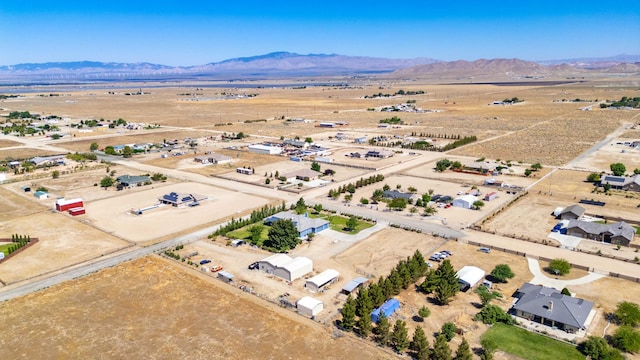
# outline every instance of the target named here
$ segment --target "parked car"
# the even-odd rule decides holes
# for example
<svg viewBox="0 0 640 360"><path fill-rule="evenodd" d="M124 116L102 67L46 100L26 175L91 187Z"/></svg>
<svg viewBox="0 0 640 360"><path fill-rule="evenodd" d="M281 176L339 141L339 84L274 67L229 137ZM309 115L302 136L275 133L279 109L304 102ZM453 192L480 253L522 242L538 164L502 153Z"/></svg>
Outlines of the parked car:
<svg viewBox="0 0 640 360"><path fill-rule="evenodd" d="M491 249L487 247L482 247L477 250L485 253L490 253L491 251Z"/></svg>
<svg viewBox="0 0 640 360"><path fill-rule="evenodd" d="M250 264L248 267L249 270L253 270L258 268L258 262L253 262L255 263Z"/></svg>
<svg viewBox="0 0 640 360"><path fill-rule="evenodd" d="M451 256L454 254L447 250L443 250L439 252L442 254L446 254L447 256Z"/></svg>
<svg viewBox="0 0 640 360"><path fill-rule="evenodd" d="M211 262L211 260L207 259L202 260L200 261L200 265L204 265Z"/></svg>
<svg viewBox="0 0 640 360"><path fill-rule="evenodd" d="M444 259L442 258L440 253L436 253L432 255L429 259L429 260L438 262Z"/></svg>

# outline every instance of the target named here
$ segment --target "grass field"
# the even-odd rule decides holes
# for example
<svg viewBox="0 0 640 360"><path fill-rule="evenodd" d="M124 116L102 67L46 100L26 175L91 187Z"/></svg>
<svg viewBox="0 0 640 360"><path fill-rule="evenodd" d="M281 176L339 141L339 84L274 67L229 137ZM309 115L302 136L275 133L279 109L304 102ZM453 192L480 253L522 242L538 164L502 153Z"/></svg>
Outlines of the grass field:
<svg viewBox="0 0 640 360"><path fill-rule="evenodd" d="M226 237L236 239L246 240L251 242L251 235L248 229L254 226L259 225L263 226L263 229L261 233L260 238L255 245L261 246L264 241L268 239L268 233L271 227L260 223L251 224L241 228L237 229L226 234Z"/></svg>
<svg viewBox="0 0 640 360"><path fill-rule="evenodd" d="M0 252L3 252L6 256L10 255L8 253L8 249L13 245L15 244L13 243L2 243L4 244L0 244Z"/></svg>
<svg viewBox="0 0 640 360"><path fill-rule="evenodd" d="M324 214L309 214L309 217L316 218L320 218L330 221L330 229L337 231L347 234L356 234L365 229L369 228L373 226L373 224L364 221L358 220L355 229L347 229L346 225L348 218L343 216Z"/></svg>
<svg viewBox="0 0 640 360"><path fill-rule="evenodd" d="M498 348L510 354L529 360L552 360L561 359L566 360L573 359L580 360L586 358L573 346L514 326L497 323L484 333L482 339L493 343Z"/></svg>

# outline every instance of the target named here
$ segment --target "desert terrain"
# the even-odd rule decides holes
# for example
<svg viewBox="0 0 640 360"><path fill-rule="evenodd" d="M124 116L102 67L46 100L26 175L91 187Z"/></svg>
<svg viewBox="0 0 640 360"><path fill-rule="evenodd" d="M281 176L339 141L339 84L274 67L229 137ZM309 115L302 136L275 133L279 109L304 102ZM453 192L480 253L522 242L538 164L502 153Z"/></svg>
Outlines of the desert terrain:
<svg viewBox="0 0 640 360"><path fill-rule="evenodd" d="M0 165L6 166L6 182L0 186L0 238L18 233L40 238L37 244L0 263L0 295L57 273L75 270L127 252L148 249L182 239L184 247L174 251L196 263L207 258L236 276L230 287L199 267L152 254L1 303L0 347L11 357L85 357L103 353L104 358L137 357L166 358L283 358L394 358L394 353L335 328L344 299L337 294L349 280L361 276L377 280L418 248L427 258L435 251L449 250L454 268L472 264L489 273L496 264L508 263L517 276L496 289L505 296L495 303L506 310L512 303L511 295L521 284L533 279L526 257L502 251L520 252L532 259L562 257L604 275L615 272L633 278L640 274L637 258L638 234L629 248L583 240L572 251L548 236L557 221L550 213L588 198L608 203L603 207L585 205L587 215L638 222L639 194L629 192L593 193L594 185L585 181L590 172L609 172L609 163L624 162L629 173L640 166L640 151L618 143L640 139L640 111L600 109L600 101L640 96L635 82L603 78L536 84L442 84L434 80L355 80L353 86L243 86L242 81L223 87L202 87L197 97L184 95L203 83L128 83L85 89L70 86L52 98L48 89L30 88L19 97L0 100L3 113L18 111L59 116L60 140L46 135L23 136L0 135ZM357 236L327 230L289 252L291 256L306 256L314 260L314 275L330 268L340 271L339 279L322 293L312 294L304 289L305 277L289 283L246 266L272 254L251 246L231 247L225 237L209 239L200 233L268 204L293 203L300 197L340 212L378 220L377 225ZM430 341L444 321L456 322L474 348L487 327L473 320L479 298L472 292L458 294L450 307L439 307L412 286L397 295L402 307L393 318L406 320L411 335L416 326L423 326ZM278 190L278 180L265 185L266 175L310 168L313 157L299 163L286 157L249 153L247 145L300 137L329 149L332 163L321 163L321 168L336 171L323 186L300 186L295 192ZM418 195L430 192L455 197L476 188L483 195L497 190L498 196L477 210L440 206L432 217L410 209L391 211L382 203L364 207L357 203L385 185L404 191L415 186ZM605 276L589 283L569 287L571 291L596 303L597 314L589 334L613 334L604 317L620 300L636 300L640 294L638 282ZM444 152L395 147L393 157L381 159L349 157L350 153L387 148L353 142L356 137L383 137L408 144L417 138L441 146L458 137L476 136L478 141ZM35 156L88 152L92 143L97 143L99 160L68 164L56 177L52 167L16 174L8 166L10 160L26 161ZM451 171L435 172L436 162L446 158L466 165L478 160L510 165L503 174L489 176ZM290 302L309 295L324 301L324 311L313 321L274 305L284 294ZM140 175L162 173L168 179L122 191L98 186L105 176ZM159 197L171 191L204 195L208 199L193 207L159 206L136 216L130 211L157 205ZM356 189L352 201L327 199L328 191L377 173L385 175L384 181ZM76 217L53 211L56 197L83 197L87 214ZM129 158L99 152L109 145L155 144ZM121 118L140 127L77 128L79 121ZM231 164L201 165L193 159L210 151L232 157ZM380 109L409 102L425 112L387 112ZM523 189L517 195L485 184L489 178ZM448 240L432 230L436 226L462 232L458 241ZM26 185L49 190L49 198L40 200L22 189ZM422 94L370 98L373 93L420 90ZM423 324L412 319L425 304L433 313ZM176 139L181 155L175 156L161 143ZM380 127L379 120L400 117L403 123ZM563 281L584 277L588 271L574 269ZM468 241L493 247L494 251L486 255ZM253 167L254 175L237 174L236 167ZM526 177L524 172L537 162L543 168ZM515 97L524 101L512 105L495 103ZM140 90L145 94L127 97L123 92ZM496 353L498 359L513 359L510 354ZM337 123L334 128L320 127L322 122ZM225 97L221 94L253 94L249 96ZM455 349L461 340L458 335L450 345ZM238 288L250 288L254 296ZM245 138L230 139L241 132Z"/></svg>

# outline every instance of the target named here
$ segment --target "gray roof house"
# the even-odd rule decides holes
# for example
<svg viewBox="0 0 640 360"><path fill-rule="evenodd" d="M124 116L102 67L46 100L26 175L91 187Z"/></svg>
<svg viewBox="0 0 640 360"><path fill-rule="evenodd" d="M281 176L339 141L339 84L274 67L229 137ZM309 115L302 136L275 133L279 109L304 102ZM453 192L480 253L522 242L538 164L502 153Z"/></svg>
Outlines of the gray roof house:
<svg viewBox="0 0 640 360"><path fill-rule="evenodd" d="M640 174L636 174L636 175L628 177L622 176L606 175L600 182L601 186L607 184L611 186L611 188L621 190L628 190L633 191L640 192Z"/></svg>
<svg viewBox="0 0 640 360"><path fill-rule="evenodd" d="M586 323L594 304L590 301L561 294L561 292L555 289L547 287L525 283L516 292L515 297L518 298L512 309L514 314L519 317L563 330L569 333L574 333L580 330L586 330L589 324Z"/></svg>
<svg viewBox="0 0 640 360"><path fill-rule="evenodd" d="M264 224L270 225L274 222L280 220L291 220L294 224L299 233L299 237L307 236L310 233L317 233L328 228L330 223L326 220L318 218L309 218L307 213L299 215L291 211L277 213L265 219Z"/></svg>
<svg viewBox="0 0 640 360"><path fill-rule="evenodd" d="M411 200L415 200L419 198L418 194L412 193L405 193L395 190L387 190L385 191L384 192L384 197L394 199L399 198L403 198L408 201L411 199Z"/></svg>
<svg viewBox="0 0 640 360"><path fill-rule="evenodd" d="M575 236L597 241L620 245L628 246L633 241L635 234L635 229L627 223L623 222L608 224L602 224L594 222L589 222L577 220L569 220L567 227L567 235Z"/></svg>
<svg viewBox="0 0 640 360"><path fill-rule="evenodd" d="M565 220L578 219L583 216L585 212L585 208L581 206L576 204L577 205L572 205L567 207L562 210L558 216L561 220Z"/></svg>
<svg viewBox="0 0 640 360"><path fill-rule="evenodd" d="M145 175L141 176L122 175L116 178L116 181L120 187L125 188L130 188L138 186L144 185L145 183L150 181L150 177Z"/></svg>

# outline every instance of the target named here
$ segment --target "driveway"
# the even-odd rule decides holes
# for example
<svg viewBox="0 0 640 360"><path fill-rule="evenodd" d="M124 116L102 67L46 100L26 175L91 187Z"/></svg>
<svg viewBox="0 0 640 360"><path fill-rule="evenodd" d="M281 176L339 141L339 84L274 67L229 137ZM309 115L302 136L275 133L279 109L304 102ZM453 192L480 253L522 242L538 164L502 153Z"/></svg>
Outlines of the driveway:
<svg viewBox="0 0 640 360"><path fill-rule="evenodd" d="M596 273L592 273L592 272L585 276L577 279L567 280L562 280L550 278L545 275L542 271L538 260L531 258L527 258L529 269L534 276L530 281L530 283L535 284L539 284L545 286L554 288L560 290L567 286L588 284L605 276L601 274Z"/></svg>

